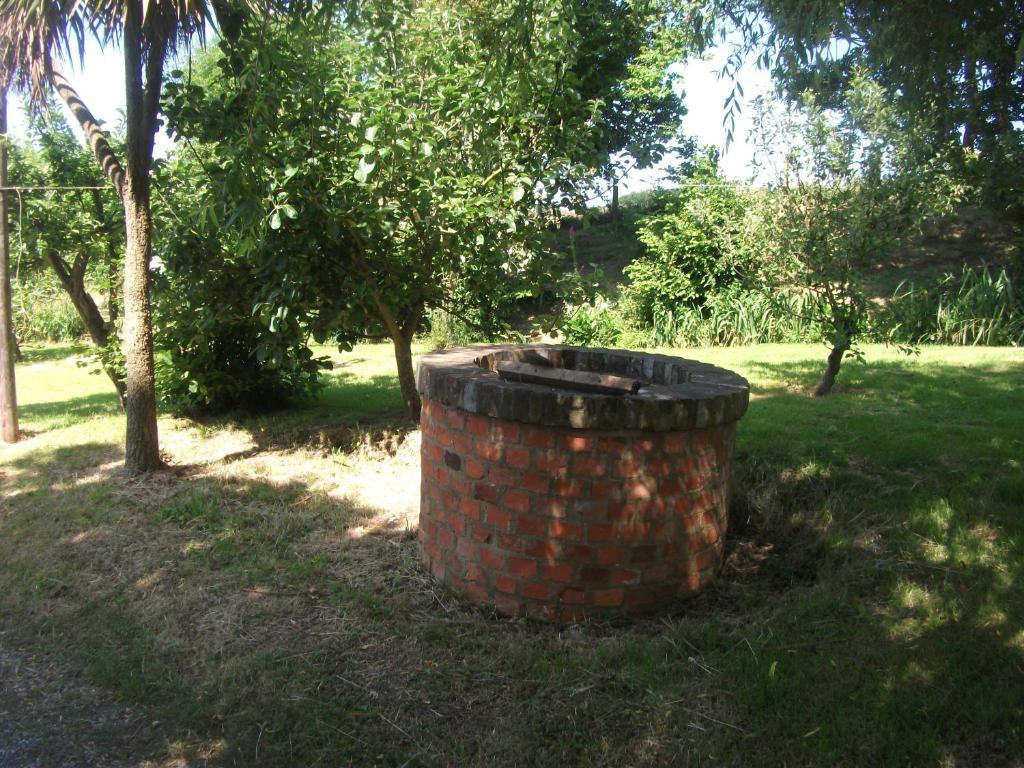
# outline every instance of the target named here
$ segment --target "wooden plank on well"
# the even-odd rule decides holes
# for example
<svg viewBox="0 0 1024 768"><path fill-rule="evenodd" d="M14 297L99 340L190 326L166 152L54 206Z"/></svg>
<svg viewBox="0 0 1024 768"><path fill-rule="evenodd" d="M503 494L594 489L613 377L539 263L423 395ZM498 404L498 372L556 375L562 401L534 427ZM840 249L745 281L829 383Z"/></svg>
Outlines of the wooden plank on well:
<svg viewBox="0 0 1024 768"><path fill-rule="evenodd" d="M595 372L546 367L525 363L503 361L496 364L496 372L504 380L547 385L552 387L618 395L636 393L644 383L640 380Z"/></svg>

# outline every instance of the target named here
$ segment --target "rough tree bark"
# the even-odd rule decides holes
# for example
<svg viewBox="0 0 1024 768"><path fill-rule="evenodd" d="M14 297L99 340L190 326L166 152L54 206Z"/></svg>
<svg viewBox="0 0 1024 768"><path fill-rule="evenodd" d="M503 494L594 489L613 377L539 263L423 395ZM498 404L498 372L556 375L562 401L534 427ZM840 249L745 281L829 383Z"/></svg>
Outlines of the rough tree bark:
<svg viewBox="0 0 1024 768"><path fill-rule="evenodd" d="M123 297L123 349L126 365L126 423L125 466L130 475L147 472L161 467L156 412L155 375L151 310L149 293L152 226L150 202L150 173L162 76L164 50L154 42L145 49L141 31L141 5L134 3L126 3L123 44L125 69L126 93L127 165L122 196L125 216L126 238Z"/></svg>
<svg viewBox="0 0 1024 768"><path fill-rule="evenodd" d="M15 350L11 306L9 266L9 245L7 195L5 189L0 189L0 438L9 443L17 442L19 434L14 366ZM6 88L0 85L0 188L7 187L7 113Z"/></svg>
<svg viewBox="0 0 1024 768"><path fill-rule="evenodd" d="M402 397L411 418L417 422L420 420L421 400L417 390L412 356L411 345L416 330L422 317L423 309L422 304L412 308L403 322L399 323L390 309L376 295L375 297L379 313L385 327L393 343L397 370Z"/></svg>
<svg viewBox="0 0 1024 768"><path fill-rule="evenodd" d="M829 394L833 387L841 366L842 360L845 354L849 349L849 344L836 344L832 349L827 359L826 369L821 379L813 391L812 397L821 397Z"/></svg>

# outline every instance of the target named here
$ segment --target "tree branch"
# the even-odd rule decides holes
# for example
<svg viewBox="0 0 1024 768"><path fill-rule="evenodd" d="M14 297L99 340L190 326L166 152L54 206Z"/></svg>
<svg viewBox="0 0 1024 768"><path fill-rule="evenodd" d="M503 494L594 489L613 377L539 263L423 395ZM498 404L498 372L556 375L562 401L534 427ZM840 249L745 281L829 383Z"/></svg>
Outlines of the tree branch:
<svg viewBox="0 0 1024 768"><path fill-rule="evenodd" d="M104 174L112 184L120 197L123 193L126 172L109 144L107 137L99 122L84 103L75 89L58 69L52 69L52 83L58 94L78 122Z"/></svg>

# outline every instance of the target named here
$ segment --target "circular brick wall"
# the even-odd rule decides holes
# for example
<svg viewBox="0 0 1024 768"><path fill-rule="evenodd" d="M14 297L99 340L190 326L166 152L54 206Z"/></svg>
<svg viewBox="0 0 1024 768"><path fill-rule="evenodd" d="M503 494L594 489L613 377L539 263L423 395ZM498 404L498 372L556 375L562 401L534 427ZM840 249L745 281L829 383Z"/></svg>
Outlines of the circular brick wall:
<svg viewBox="0 0 1024 768"><path fill-rule="evenodd" d="M595 615L647 610L698 590L715 576L722 559L736 422L747 405L747 383L730 372L678 358L577 348L511 346L447 351L424 357L419 368L419 387L425 398L422 413L422 481L419 537L424 560L434 576L478 603L492 606L500 613L569 622ZM495 361L539 354L570 369L623 371L633 364L648 385L634 396L582 394L540 385L501 381L493 370Z"/></svg>

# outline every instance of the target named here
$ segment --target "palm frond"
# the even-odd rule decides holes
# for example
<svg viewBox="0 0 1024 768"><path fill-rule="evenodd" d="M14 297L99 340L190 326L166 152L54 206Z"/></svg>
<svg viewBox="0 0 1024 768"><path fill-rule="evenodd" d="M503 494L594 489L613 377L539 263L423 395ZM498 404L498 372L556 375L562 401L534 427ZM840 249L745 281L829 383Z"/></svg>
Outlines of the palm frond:
<svg viewBox="0 0 1024 768"><path fill-rule="evenodd" d="M36 101L43 100L49 88L54 60L59 58L84 60L86 38L92 36L103 47L119 41L122 35L128 2L137 2L142 11L142 39L144 44L163 54L174 49L181 42L193 36L202 38L207 21L213 18L211 4L206 0L0 0L0 82L27 93Z"/></svg>

